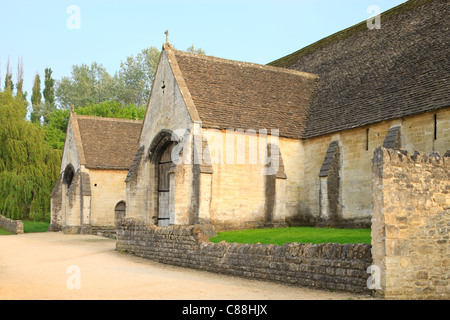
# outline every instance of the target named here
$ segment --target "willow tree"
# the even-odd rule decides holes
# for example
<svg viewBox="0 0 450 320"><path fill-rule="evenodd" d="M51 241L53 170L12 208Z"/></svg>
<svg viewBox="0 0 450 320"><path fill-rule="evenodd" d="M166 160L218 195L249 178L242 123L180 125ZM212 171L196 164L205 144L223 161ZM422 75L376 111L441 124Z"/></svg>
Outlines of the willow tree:
<svg viewBox="0 0 450 320"><path fill-rule="evenodd" d="M50 195L58 175L61 152L53 149L45 142L43 130L25 119L27 104L21 97L13 97L10 90L6 88L5 92L0 92L0 213L12 219L48 220L50 212Z"/></svg>

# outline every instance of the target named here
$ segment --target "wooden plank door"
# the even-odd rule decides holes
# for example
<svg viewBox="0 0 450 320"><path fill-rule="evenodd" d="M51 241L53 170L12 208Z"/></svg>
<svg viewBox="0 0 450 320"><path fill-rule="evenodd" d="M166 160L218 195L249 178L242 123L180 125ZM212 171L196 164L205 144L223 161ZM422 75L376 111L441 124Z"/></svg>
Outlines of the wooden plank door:
<svg viewBox="0 0 450 320"><path fill-rule="evenodd" d="M126 216L126 206L125 202L122 201L118 203L115 208L115 223L117 223Z"/></svg>
<svg viewBox="0 0 450 320"><path fill-rule="evenodd" d="M164 151L161 156L158 166L159 171L158 184L158 203L159 207L158 211L158 226L163 227L169 226L170 220L169 200L170 184L169 175L169 171L172 165L171 153L173 145L169 145Z"/></svg>

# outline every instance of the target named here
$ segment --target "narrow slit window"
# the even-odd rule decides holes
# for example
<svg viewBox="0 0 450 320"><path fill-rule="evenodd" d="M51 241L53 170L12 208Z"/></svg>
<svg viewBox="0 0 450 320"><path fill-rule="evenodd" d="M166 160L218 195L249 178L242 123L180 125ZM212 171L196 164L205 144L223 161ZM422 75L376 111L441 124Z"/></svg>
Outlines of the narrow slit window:
<svg viewBox="0 0 450 320"><path fill-rule="evenodd" d="M369 149L369 128L367 128L366 131L366 151L370 150Z"/></svg>
<svg viewBox="0 0 450 320"><path fill-rule="evenodd" d="M437 140L437 114L434 114L434 140Z"/></svg>

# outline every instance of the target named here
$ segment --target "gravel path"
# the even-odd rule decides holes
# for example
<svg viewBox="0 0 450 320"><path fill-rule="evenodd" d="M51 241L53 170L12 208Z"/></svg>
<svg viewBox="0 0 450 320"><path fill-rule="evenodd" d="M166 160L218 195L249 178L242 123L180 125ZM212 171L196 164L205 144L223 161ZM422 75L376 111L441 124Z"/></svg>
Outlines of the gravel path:
<svg viewBox="0 0 450 320"><path fill-rule="evenodd" d="M89 235L65 235L61 233L41 233L7 236L0 236L0 300L28 300L32 299L73 300L130 300L273 300L341 300L352 299L356 300L371 299L370 296L338 292L322 291L268 282L245 279L161 264L152 261L115 251L115 240ZM72 288L77 285L76 279L79 279L80 288Z"/></svg>

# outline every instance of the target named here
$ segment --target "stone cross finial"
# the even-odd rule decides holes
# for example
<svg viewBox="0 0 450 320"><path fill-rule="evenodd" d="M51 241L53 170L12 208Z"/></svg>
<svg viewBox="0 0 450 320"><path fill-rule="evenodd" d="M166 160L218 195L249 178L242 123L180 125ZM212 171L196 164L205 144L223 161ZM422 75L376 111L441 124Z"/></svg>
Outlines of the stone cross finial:
<svg viewBox="0 0 450 320"><path fill-rule="evenodd" d="M168 45L169 41L169 31L167 30L165 32L166 38L166 42Z"/></svg>

